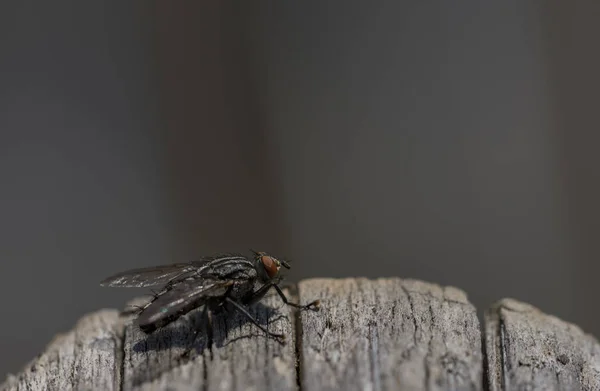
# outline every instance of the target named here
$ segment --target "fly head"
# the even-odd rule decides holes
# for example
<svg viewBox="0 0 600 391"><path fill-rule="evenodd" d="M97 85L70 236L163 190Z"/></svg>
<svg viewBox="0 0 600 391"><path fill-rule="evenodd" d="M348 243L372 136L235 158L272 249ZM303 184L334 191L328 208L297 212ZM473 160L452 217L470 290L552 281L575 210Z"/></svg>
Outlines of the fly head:
<svg viewBox="0 0 600 391"><path fill-rule="evenodd" d="M261 279L265 282L281 278L280 274L280 270L281 266L285 267L286 269L290 269L290 266L288 262L275 258L275 257L264 252L259 252L252 250L255 255L256 268L262 278Z"/></svg>

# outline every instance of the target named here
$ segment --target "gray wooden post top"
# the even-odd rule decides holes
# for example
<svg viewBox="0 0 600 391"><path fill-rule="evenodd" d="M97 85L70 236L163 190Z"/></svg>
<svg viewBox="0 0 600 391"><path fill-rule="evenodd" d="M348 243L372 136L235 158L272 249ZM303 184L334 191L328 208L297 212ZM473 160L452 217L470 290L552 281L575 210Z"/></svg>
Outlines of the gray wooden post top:
<svg viewBox="0 0 600 391"><path fill-rule="evenodd" d="M213 319L212 336L200 331L194 339L194 330L202 330L199 310L148 336L132 324L133 316L121 316L119 310L109 309L85 315L70 332L56 336L43 353L33 360L18 375L12 375L0 386L0 390L276 390L374 390L600 390L600 346L595 338L582 332L579 327L543 313L530 305L509 299L502 300L486 311L483 326L478 320L475 309L462 290L419 281L393 278L372 280L358 279L313 279L300 282L290 295L304 304L320 297L322 304L320 312L298 312L284 305L277 295L269 296L250 310L268 330L288 335L285 345L267 337L240 315L217 316ZM192 347L190 356L181 355Z"/></svg>

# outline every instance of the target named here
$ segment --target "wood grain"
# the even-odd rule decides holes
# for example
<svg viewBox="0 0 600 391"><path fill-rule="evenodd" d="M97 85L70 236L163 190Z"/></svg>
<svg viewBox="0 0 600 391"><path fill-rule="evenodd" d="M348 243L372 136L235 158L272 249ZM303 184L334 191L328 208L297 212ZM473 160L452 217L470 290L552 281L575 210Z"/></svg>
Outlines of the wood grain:
<svg viewBox="0 0 600 391"><path fill-rule="evenodd" d="M475 309L461 290L419 281L394 278L373 280L358 279L317 279L302 281L297 288L297 296L302 304L321 298L322 303L320 312L299 312L284 305L277 295L270 295L249 311L270 331L283 333L289 337L285 345L266 336L240 314L218 314L213 317L210 334L199 309L148 336L141 332L133 322L134 316L121 316L117 310L102 310L82 318L70 332L58 336L16 376L11 376L0 386L0 390L61 390L141 390L279 390L283 391L348 390L573 390L600 391L600 347L596 339L584 333L576 326L545 314L529 305L508 299L499 302L485 313L485 357L482 352L480 328Z"/></svg>
<svg viewBox="0 0 600 391"><path fill-rule="evenodd" d="M600 346L595 338L584 333L579 327L543 313L533 306L511 299L503 299L486 312L486 342L488 382L490 391L509 390L567 390L571 391L584 390L588 391L600 390Z"/></svg>
<svg viewBox="0 0 600 391"><path fill-rule="evenodd" d="M267 336L239 313L215 315L212 319L212 335L208 333L202 320L200 309L148 337L130 322L126 325L124 349L123 389L144 391L155 390L282 390L297 390L296 375L294 316L289 307L285 306L277 295L270 295L249 312L270 331L284 334L289 337L285 344ZM194 329L200 331L194 341ZM181 356L190 351L189 357Z"/></svg>
<svg viewBox="0 0 600 391"><path fill-rule="evenodd" d="M123 325L116 310L102 310L83 317L70 332L56 336L48 346L45 352L29 363L18 376L10 376L0 389L20 391L39 390L118 390L120 386L120 370L122 354L122 335Z"/></svg>
<svg viewBox="0 0 600 391"><path fill-rule="evenodd" d="M299 284L299 295L303 302L321 298L323 302L321 314L301 313L301 382L303 390L478 390L482 389L482 354L479 324L475 309L467 300L466 295L459 289L409 280L391 279L369 280L363 279L323 280L304 281Z"/></svg>

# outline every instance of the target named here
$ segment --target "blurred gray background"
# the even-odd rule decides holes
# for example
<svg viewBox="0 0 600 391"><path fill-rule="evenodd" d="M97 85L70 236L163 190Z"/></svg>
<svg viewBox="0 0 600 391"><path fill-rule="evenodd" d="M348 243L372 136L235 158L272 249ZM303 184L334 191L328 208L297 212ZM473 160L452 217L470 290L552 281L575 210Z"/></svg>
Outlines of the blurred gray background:
<svg viewBox="0 0 600 391"><path fill-rule="evenodd" d="M512 296L573 322L600 337L600 316L589 304L600 292L597 281L599 246L595 240L599 230L598 120L600 3L547 1L461 2L363 2L346 0L303 2L96 1L7 1L0 4L0 294L2 305L0 329L0 376L17 371L45 347L55 333L67 331L82 314L105 307L121 308L126 300L145 291L99 288L99 280L122 269L190 259L205 253L262 249L293 260L292 279L321 276L402 276L461 287L481 310L502 297Z"/></svg>

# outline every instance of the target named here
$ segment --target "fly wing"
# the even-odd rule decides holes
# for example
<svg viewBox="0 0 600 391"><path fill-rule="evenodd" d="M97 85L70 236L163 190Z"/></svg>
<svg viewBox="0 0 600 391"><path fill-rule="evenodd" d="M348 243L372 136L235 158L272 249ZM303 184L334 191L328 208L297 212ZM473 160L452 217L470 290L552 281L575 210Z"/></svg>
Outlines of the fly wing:
<svg viewBox="0 0 600 391"><path fill-rule="evenodd" d="M103 280L100 284L101 286L116 287L147 287L168 284L166 283L179 281L195 274L206 278L223 277L240 269L246 270L251 269L253 264L243 255L230 253L204 257L198 260L185 263L180 263L128 270L114 275Z"/></svg>
<svg viewBox="0 0 600 391"><path fill-rule="evenodd" d="M163 285L173 280L190 275L196 271L198 267L188 263L177 263L179 264L164 265L130 270L119 273L107 278L100 283L101 286L118 287L146 287L159 285Z"/></svg>
<svg viewBox="0 0 600 391"><path fill-rule="evenodd" d="M153 324L175 315L187 312L197 306L201 305L204 301L210 297L220 296L224 295L229 287L234 283L233 281L211 280L193 280L191 281L184 281L174 285L171 289L157 297L138 317L137 321L140 326Z"/></svg>

